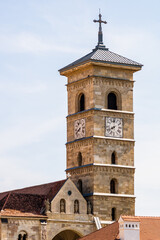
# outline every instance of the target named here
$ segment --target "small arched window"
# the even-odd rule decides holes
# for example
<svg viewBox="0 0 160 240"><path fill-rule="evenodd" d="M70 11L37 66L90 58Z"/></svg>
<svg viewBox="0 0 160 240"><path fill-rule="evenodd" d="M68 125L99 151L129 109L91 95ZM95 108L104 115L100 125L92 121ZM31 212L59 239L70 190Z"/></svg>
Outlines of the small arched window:
<svg viewBox="0 0 160 240"><path fill-rule="evenodd" d="M117 193L117 183L116 179L112 179L110 182L110 192L114 194Z"/></svg>
<svg viewBox="0 0 160 240"><path fill-rule="evenodd" d="M111 213L112 222L113 221L117 220L116 219L116 208L112 208Z"/></svg>
<svg viewBox="0 0 160 240"><path fill-rule="evenodd" d="M111 164L116 164L116 153L114 151L111 156Z"/></svg>
<svg viewBox="0 0 160 240"><path fill-rule="evenodd" d="M74 213L79 213L79 202L80 201L76 200L74 202Z"/></svg>
<svg viewBox="0 0 160 240"><path fill-rule="evenodd" d="M117 109L117 98L115 94L115 93L112 92L108 94L108 109L118 110Z"/></svg>
<svg viewBox="0 0 160 240"><path fill-rule="evenodd" d="M78 181L78 188L81 193L83 193L83 191L82 180L80 178Z"/></svg>
<svg viewBox="0 0 160 240"><path fill-rule="evenodd" d="M18 240L27 240L27 233L25 231L21 231L18 236Z"/></svg>
<svg viewBox="0 0 160 240"><path fill-rule="evenodd" d="M82 166L82 155L80 151L78 154L77 160L78 162L78 166Z"/></svg>
<svg viewBox="0 0 160 240"><path fill-rule="evenodd" d="M79 95L78 102L78 112L86 110L85 109L85 95L83 93Z"/></svg>
<svg viewBox="0 0 160 240"><path fill-rule="evenodd" d="M60 202L60 213L65 213L66 211L66 203L65 199L61 199Z"/></svg>

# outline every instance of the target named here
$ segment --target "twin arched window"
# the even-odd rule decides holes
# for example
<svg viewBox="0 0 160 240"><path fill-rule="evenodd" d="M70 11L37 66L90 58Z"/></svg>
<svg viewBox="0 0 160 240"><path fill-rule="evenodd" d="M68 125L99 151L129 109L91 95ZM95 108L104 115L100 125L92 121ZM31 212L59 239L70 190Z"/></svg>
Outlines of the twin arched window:
<svg viewBox="0 0 160 240"><path fill-rule="evenodd" d="M60 213L66 213L66 203L65 199L61 199L60 202ZM80 201L76 200L74 202L74 213L79 213L79 202ZM23 238L18 239L20 238L17 239L20 240L25 240L26 238L23 239Z"/></svg>
<svg viewBox="0 0 160 240"><path fill-rule="evenodd" d="M27 240L27 233L23 231L21 231L18 236L18 240Z"/></svg>
<svg viewBox="0 0 160 240"><path fill-rule="evenodd" d="M109 109L116 110L118 109L117 94L113 92L110 92L107 97L107 108ZM84 111L85 109L85 95L82 93L80 93L78 97L78 112Z"/></svg>

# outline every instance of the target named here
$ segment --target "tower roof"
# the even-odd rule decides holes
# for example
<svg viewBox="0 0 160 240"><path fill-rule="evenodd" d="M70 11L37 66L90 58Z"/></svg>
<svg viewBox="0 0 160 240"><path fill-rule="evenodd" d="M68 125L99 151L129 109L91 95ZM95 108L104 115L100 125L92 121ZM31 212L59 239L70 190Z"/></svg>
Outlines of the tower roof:
<svg viewBox="0 0 160 240"><path fill-rule="evenodd" d="M63 71L67 70L76 66L78 66L86 63L87 62L91 61L92 62L98 62L114 64L130 66L138 67L142 67L143 65L137 62L127 58L115 53L110 51L106 48L97 48L96 46L96 48L92 50L93 51L83 57L75 61L70 64L59 70L60 72Z"/></svg>
<svg viewBox="0 0 160 240"><path fill-rule="evenodd" d="M90 53L79 59L66 66L59 70L61 72L68 70L77 66L82 65L88 62L98 62L112 64L134 67L141 68L143 65L137 62L122 56L113 52L109 51L109 49L105 47L104 43L103 45L103 40L102 23L106 24L107 23L106 21L102 21L102 16L100 12L99 14L99 20L93 20L93 22L99 23L98 39L98 43L96 47Z"/></svg>

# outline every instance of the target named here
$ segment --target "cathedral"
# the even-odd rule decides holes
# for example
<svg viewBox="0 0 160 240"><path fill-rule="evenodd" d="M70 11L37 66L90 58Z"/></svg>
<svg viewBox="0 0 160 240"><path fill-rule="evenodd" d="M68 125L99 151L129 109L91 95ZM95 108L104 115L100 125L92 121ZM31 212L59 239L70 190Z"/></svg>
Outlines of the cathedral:
<svg viewBox="0 0 160 240"><path fill-rule="evenodd" d="M0 240L75 240L116 221L122 214L134 216L135 212L134 177L135 172L134 161L134 123L133 100L133 91L134 83L133 74L142 69L142 64L134 61L110 51L103 43L102 24L107 22L102 21L101 13L99 19L93 21L99 24L98 39L98 44L90 53L84 56L59 70L61 75L67 77L68 109L67 126L66 160L67 162L66 179L46 184L0 193Z"/></svg>

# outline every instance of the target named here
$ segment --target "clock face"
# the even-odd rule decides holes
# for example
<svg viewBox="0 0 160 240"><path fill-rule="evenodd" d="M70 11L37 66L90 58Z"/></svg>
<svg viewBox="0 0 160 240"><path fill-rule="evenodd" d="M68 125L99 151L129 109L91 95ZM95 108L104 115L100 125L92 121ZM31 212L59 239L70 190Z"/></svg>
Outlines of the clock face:
<svg viewBox="0 0 160 240"><path fill-rule="evenodd" d="M105 135L108 137L117 137L122 138L123 134L123 120L120 118L106 117L106 122Z"/></svg>
<svg viewBox="0 0 160 240"><path fill-rule="evenodd" d="M74 123L74 133L75 139L79 139L85 137L85 119L78 119L80 120L76 120Z"/></svg>

